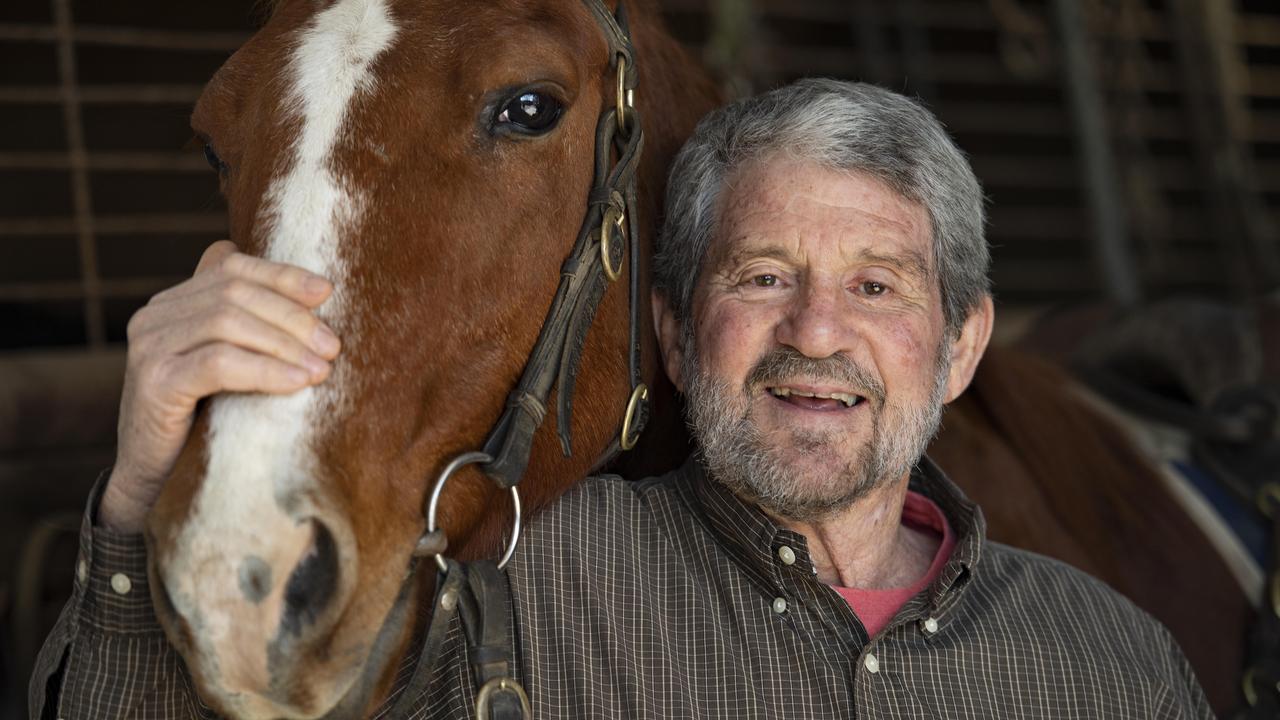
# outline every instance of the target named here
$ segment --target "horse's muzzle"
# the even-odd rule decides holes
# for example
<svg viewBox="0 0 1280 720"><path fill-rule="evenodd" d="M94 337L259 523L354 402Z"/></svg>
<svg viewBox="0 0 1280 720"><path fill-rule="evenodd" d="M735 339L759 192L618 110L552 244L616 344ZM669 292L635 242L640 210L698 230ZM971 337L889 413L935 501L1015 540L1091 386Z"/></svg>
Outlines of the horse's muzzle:
<svg viewBox="0 0 1280 720"><path fill-rule="evenodd" d="M242 718L315 717L333 705L360 673L360 661L333 662L343 649L361 653L358 648L343 648L342 631L345 607L351 600L356 559L350 530L314 516L298 521L287 520L251 533L236 533L222 542L205 538L183 554L182 562L158 562L152 573L156 613L199 683L202 695L228 716Z"/></svg>

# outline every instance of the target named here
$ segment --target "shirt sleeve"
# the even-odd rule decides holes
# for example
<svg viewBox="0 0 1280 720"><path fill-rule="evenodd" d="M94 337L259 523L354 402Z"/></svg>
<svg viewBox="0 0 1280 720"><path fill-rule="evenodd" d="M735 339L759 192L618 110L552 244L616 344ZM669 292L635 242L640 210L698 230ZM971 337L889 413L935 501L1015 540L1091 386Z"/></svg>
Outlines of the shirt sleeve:
<svg viewBox="0 0 1280 720"><path fill-rule="evenodd" d="M1154 717L1193 720L1216 720L1216 716L1191 665L1175 639L1165 626L1143 612L1148 623L1153 627L1155 634L1151 646L1162 671L1161 693L1154 700Z"/></svg>
<svg viewBox="0 0 1280 720"><path fill-rule="evenodd" d="M108 475L105 471L92 488L80 532L80 547L74 573L73 592L39 654L29 688L30 717L69 720L84 718L213 718L217 716L199 700L182 660L169 644L152 607L147 571L147 554L142 536L113 532L94 524L96 512Z"/></svg>

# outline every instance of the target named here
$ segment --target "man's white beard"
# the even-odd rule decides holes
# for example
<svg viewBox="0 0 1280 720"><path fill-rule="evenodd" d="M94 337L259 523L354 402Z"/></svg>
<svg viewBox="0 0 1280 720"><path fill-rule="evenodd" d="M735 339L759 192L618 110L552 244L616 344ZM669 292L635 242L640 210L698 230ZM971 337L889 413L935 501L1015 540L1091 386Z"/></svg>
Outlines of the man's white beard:
<svg viewBox="0 0 1280 720"><path fill-rule="evenodd" d="M685 336L686 416L710 475L740 496L778 517L809 522L830 517L886 483L902 478L919 461L940 426L950 359L945 340L936 353L933 387L923 406L905 407L887 403L883 385L872 375L845 356L811 359L790 348L779 348L761 359L737 391L701 370L692 338ZM833 381L856 388L872 414L872 437L850 457L840 455L841 438L832 432L776 431L771 438L762 433L751 416L752 394L764 390L769 380L800 378L812 381ZM804 470L786 456L816 458L824 455L831 464L815 477L804 477Z"/></svg>

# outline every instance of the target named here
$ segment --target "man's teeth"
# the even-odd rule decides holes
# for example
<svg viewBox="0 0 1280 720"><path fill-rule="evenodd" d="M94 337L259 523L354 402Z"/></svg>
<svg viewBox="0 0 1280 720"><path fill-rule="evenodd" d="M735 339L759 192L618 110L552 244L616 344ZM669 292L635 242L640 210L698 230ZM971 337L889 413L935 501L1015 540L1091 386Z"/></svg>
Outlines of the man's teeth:
<svg viewBox="0 0 1280 720"><path fill-rule="evenodd" d="M857 404L860 400L859 396L845 393L813 393L782 387L774 387L767 390L776 397L783 398L793 395L801 397L807 397L838 400L847 407L852 407Z"/></svg>

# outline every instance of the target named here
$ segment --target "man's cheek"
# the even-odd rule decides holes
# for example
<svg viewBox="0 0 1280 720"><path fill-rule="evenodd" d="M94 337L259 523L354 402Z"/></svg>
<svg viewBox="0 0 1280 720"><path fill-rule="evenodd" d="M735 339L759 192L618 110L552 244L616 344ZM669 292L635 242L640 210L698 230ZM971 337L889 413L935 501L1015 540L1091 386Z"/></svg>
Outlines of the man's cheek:
<svg viewBox="0 0 1280 720"><path fill-rule="evenodd" d="M750 367L772 348L768 334L762 331L763 323L755 321L741 313L723 313L709 317L703 329L702 354L702 361L718 375L736 384L740 384L747 376Z"/></svg>

